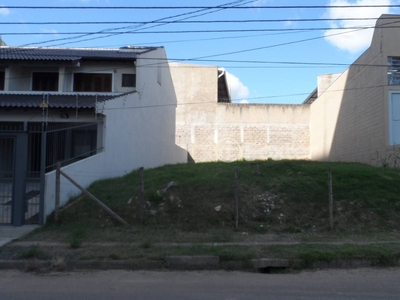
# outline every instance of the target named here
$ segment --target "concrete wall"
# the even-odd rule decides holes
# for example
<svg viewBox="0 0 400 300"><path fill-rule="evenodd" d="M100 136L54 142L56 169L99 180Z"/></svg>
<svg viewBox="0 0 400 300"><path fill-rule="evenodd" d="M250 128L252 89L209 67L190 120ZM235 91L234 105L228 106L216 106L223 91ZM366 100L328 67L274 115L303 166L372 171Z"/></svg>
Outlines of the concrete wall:
<svg viewBox="0 0 400 300"><path fill-rule="evenodd" d="M186 162L187 154L184 150L175 145L175 120L176 98L169 70L165 65L160 69L161 84L159 84L158 68L150 67L160 62L156 58L165 58L164 48L139 55L143 60L138 59L138 85L140 92L102 103L98 105L98 112L103 115L104 123L104 152L73 164L64 167L63 171L72 176L77 182L86 187L96 180L120 176L140 167L151 168L167 164L181 163ZM46 176L45 214L47 215L53 211L55 195L55 173L50 171ZM62 199L63 204L68 200L69 196L80 193L73 185L63 178L61 183Z"/></svg>
<svg viewBox="0 0 400 300"><path fill-rule="evenodd" d="M311 105L311 159L316 160L347 161L378 164L378 159L382 161L389 156L390 150L388 132L388 103L389 91L400 90L398 86L388 86L387 69L387 56L400 56L399 48L400 38L397 28L392 28L391 23L400 21L400 17L396 20L378 20L370 48L362 55Z"/></svg>
<svg viewBox="0 0 400 300"><path fill-rule="evenodd" d="M217 85L218 71L217 67L208 67L184 64L172 63L170 67L178 101L176 133L176 144L187 150L192 160L196 162L213 161L231 161L239 159L253 160L260 159L309 159L309 105L267 105L245 104L217 104Z"/></svg>

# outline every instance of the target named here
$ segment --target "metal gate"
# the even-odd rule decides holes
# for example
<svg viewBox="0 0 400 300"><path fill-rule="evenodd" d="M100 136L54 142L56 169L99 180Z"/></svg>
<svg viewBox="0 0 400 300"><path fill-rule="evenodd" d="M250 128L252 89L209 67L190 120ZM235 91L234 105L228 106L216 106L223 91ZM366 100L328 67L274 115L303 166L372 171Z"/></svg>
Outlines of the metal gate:
<svg viewBox="0 0 400 300"><path fill-rule="evenodd" d="M26 198L27 157L28 133L17 133L3 134L0 135L0 224L7 224L17 226L24 225L27 209L25 198Z"/></svg>
<svg viewBox="0 0 400 300"><path fill-rule="evenodd" d="M14 174L15 162L15 137L0 136L0 224L12 224L13 190L13 185L15 178Z"/></svg>
<svg viewBox="0 0 400 300"><path fill-rule="evenodd" d="M57 123L46 125L42 123L0 122L0 224L19 226L26 224L44 224L44 201L45 179L46 173L54 170L57 162L61 162L63 166L76 162L98 153L102 149L98 140L98 123Z"/></svg>

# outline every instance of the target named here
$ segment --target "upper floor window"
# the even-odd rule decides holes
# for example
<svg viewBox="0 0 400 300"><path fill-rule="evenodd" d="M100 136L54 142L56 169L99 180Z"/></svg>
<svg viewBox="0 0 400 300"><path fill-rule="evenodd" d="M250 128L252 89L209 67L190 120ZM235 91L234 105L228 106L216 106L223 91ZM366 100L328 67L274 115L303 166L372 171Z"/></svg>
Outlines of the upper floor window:
<svg viewBox="0 0 400 300"><path fill-rule="evenodd" d="M112 74L108 73L74 73L74 91L79 92L112 92Z"/></svg>
<svg viewBox="0 0 400 300"><path fill-rule="evenodd" d="M4 90L5 88L5 73L4 71L0 71L0 90Z"/></svg>
<svg viewBox="0 0 400 300"><path fill-rule="evenodd" d="M390 57L388 59L388 65L389 63L388 70L388 85L400 85L400 58Z"/></svg>
<svg viewBox="0 0 400 300"><path fill-rule="evenodd" d="M58 87L59 75L57 72L33 72L32 75L32 90L35 91L58 91Z"/></svg>
<svg viewBox="0 0 400 300"><path fill-rule="evenodd" d="M136 74L122 74L122 87L136 87Z"/></svg>

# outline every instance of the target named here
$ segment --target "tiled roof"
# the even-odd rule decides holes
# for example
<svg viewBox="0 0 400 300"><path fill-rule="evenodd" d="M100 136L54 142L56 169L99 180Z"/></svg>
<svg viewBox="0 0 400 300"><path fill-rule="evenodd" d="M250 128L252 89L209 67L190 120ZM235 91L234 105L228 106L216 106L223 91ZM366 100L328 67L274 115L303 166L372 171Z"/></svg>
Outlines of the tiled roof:
<svg viewBox="0 0 400 300"><path fill-rule="evenodd" d="M35 60L58 61L74 61L82 59L111 59L115 60L132 59L136 59L137 55L141 53L155 49L156 48L146 48L140 47L132 48L110 49L98 49L64 48L43 48L21 47L0 47L0 60Z"/></svg>
<svg viewBox="0 0 400 300"><path fill-rule="evenodd" d="M43 103L47 103L49 108L87 108L91 109L96 107L96 102L102 102L120 97L126 94L106 95L94 95L72 94L39 94L37 93L33 94L4 93L0 93L0 107L5 108L41 108Z"/></svg>

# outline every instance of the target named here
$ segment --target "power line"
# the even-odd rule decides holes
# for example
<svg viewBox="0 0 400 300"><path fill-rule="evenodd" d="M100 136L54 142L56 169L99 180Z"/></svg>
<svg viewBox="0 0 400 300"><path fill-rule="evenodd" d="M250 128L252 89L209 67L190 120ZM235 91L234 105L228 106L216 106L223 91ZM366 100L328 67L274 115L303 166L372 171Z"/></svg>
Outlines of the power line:
<svg viewBox="0 0 400 300"><path fill-rule="evenodd" d="M316 22L339 21L370 21L376 20L379 18L315 18L311 19L256 19L234 20L207 20L185 21L174 21L173 24L201 24L224 23L270 23L303 22ZM140 24L171 24L171 22L165 21L150 21L146 22L142 21L74 21L62 22L58 21L56 22L51 21L49 22L0 22L0 25L97 25L120 24L133 24L131 25ZM379 19L386 20L393 19L398 19L398 17L383 17Z"/></svg>
<svg viewBox="0 0 400 300"><path fill-rule="evenodd" d="M184 20L194 17L201 16L209 13L213 13L214 12L203 13L203 12L211 9L202 9L192 12L184 13L167 17L162 18L154 20L152 21L162 21L175 18L191 15L195 15L190 17L186 17ZM224 9L224 6L234 4L238 4L239 6L242 2L243 3L247 4L255 2L257 0L248 0L250 1L242 0L237 0L233 2L230 2L217 6L218 10L217 11ZM54 39L49 41L41 42L26 44L27 45L33 45L37 44L53 42L58 41L76 39L81 38L92 35L90 34L86 34L88 35L83 35L76 37L68 38ZM83 40L77 41L79 42L88 41L97 39L101 38L105 38L110 36L112 35L106 35L108 36L99 37L87 38ZM135 28L139 28L135 30L139 30L141 26L142 27L148 24L148 22L145 22L141 25ZM123 27L119 28L112 28L115 29L119 29L130 28L128 27ZM70 42L65 42L60 44L59 45L69 44L68 43ZM196 15L194 14L199 14L197 13L201 13L200 15ZM159 25L157 26L161 26L163 25Z"/></svg>
<svg viewBox="0 0 400 300"><path fill-rule="evenodd" d="M255 51L273 48L301 43L306 42L312 41L324 38L329 37L345 34L356 32L362 30L366 30L364 29L358 29L354 30L343 32L326 35L310 38L282 43L278 44L259 47L253 48L251 48L229 52L198 57L187 59L187 61L202 59L215 57L228 55L237 54ZM400 21L396 21L394 22L386 23L376 27L374 28L387 28L386 26L391 24L400 23Z"/></svg>
<svg viewBox="0 0 400 300"><path fill-rule="evenodd" d="M31 9L54 10L161 10L204 9L214 9L219 7L217 6L2 6L3 9ZM236 6L223 6L227 9L319 9L342 8L399 8L400 5L311 5L313 6L299 5L295 6L244 6L240 7Z"/></svg>
<svg viewBox="0 0 400 300"><path fill-rule="evenodd" d="M177 106L196 105L200 105L218 103L215 101L207 101L203 102L197 102L179 103L175 103L157 104L153 105L131 106L133 107L126 106L122 108L118 107L119 108L102 108L104 111L109 110L132 109L140 109L153 108L164 107ZM238 103L233 103L233 102L237 102L245 100L252 100L271 99L300 96L309 96L310 92L305 93L297 93L289 94L275 95L259 97L251 97L232 99L232 103L233 104L240 104ZM353 88L347 88L332 90L328 90L323 93L342 92L349 91L366 89L379 88L387 87L389 85L376 85L372 86L369 86ZM250 105L253 104L267 104L265 103L249 103ZM220 103L223 104L225 103Z"/></svg>
<svg viewBox="0 0 400 300"><path fill-rule="evenodd" d="M205 33L227 33L250 32L279 32L302 31L310 31L335 30L344 30L367 29L371 29L376 27L374 26L352 26L350 27L341 27L333 28L329 27L313 28L297 28L275 29L229 29L207 30L180 30L158 31L139 31L141 32L133 31L118 31L116 32L112 31L94 32L56 32L58 33L50 32L4 32L0 35L55 35L53 34L62 35L75 35L79 34L92 35L106 35L110 34L114 35L125 34L182 34ZM388 28L400 28L400 26L393 26L391 27L385 27Z"/></svg>

